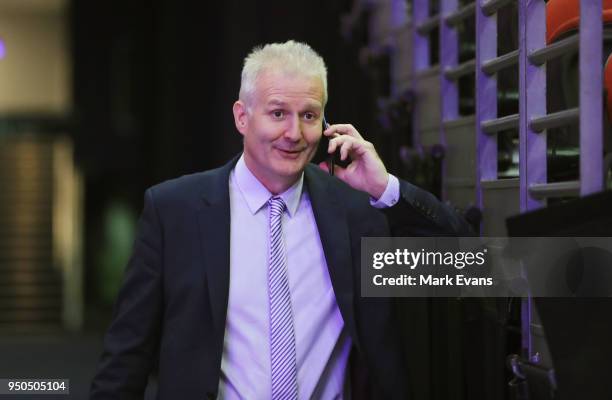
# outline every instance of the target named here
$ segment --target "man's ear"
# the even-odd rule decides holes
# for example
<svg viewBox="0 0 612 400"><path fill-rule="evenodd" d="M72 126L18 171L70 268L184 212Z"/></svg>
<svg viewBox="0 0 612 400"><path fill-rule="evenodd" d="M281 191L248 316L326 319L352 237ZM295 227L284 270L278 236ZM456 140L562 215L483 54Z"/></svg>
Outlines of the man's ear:
<svg viewBox="0 0 612 400"><path fill-rule="evenodd" d="M246 106L242 101L238 100L233 105L233 110L235 125L238 131L243 135L245 134L247 128L248 122L248 118Z"/></svg>

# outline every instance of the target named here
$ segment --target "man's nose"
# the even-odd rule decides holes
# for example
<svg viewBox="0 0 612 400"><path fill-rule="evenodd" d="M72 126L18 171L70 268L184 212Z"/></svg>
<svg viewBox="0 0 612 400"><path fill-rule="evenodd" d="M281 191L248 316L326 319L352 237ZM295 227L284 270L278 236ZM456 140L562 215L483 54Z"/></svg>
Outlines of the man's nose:
<svg viewBox="0 0 612 400"><path fill-rule="evenodd" d="M298 141L303 137L302 130L302 125L299 116L294 116L296 117L291 118L285 132L284 136L288 139L294 141Z"/></svg>

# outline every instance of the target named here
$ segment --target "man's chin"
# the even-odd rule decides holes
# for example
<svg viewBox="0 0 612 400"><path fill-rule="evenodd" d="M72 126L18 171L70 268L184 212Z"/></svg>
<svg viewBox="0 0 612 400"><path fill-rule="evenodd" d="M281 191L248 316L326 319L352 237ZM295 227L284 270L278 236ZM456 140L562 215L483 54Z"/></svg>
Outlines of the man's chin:
<svg viewBox="0 0 612 400"><path fill-rule="evenodd" d="M276 171L279 176L283 176L289 178L299 176L303 171L305 167L306 163L302 160L291 160L294 162L288 162L285 160L277 165Z"/></svg>

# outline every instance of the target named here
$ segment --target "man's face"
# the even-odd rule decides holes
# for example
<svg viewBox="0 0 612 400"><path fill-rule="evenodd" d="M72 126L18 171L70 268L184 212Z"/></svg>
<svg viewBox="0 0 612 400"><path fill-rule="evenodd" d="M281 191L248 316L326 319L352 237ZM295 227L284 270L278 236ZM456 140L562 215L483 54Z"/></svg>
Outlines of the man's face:
<svg viewBox="0 0 612 400"><path fill-rule="evenodd" d="M244 137L244 156L247 166L256 177L273 193L280 193L288 188L297 180L307 164L313 157L322 134L323 88L320 78L289 74L272 70L264 70L258 77L253 95L248 106L239 100L234 105L234 115L237 128Z"/></svg>

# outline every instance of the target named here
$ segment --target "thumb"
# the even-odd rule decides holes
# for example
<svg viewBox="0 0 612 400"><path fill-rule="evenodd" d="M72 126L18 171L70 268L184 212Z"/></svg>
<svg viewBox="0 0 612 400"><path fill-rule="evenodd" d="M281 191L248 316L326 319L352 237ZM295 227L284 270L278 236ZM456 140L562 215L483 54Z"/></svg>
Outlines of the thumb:
<svg viewBox="0 0 612 400"><path fill-rule="evenodd" d="M329 169L326 162L324 160L322 163L321 161L318 165L320 168L321 169L326 172L329 173Z"/></svg>
<svg viewBox="0 0 612 400"><path fill-rule="evenodd" d="M340 179L346 182L346 168L344 168L336 164L334 166L334 175Z"/></svg>

